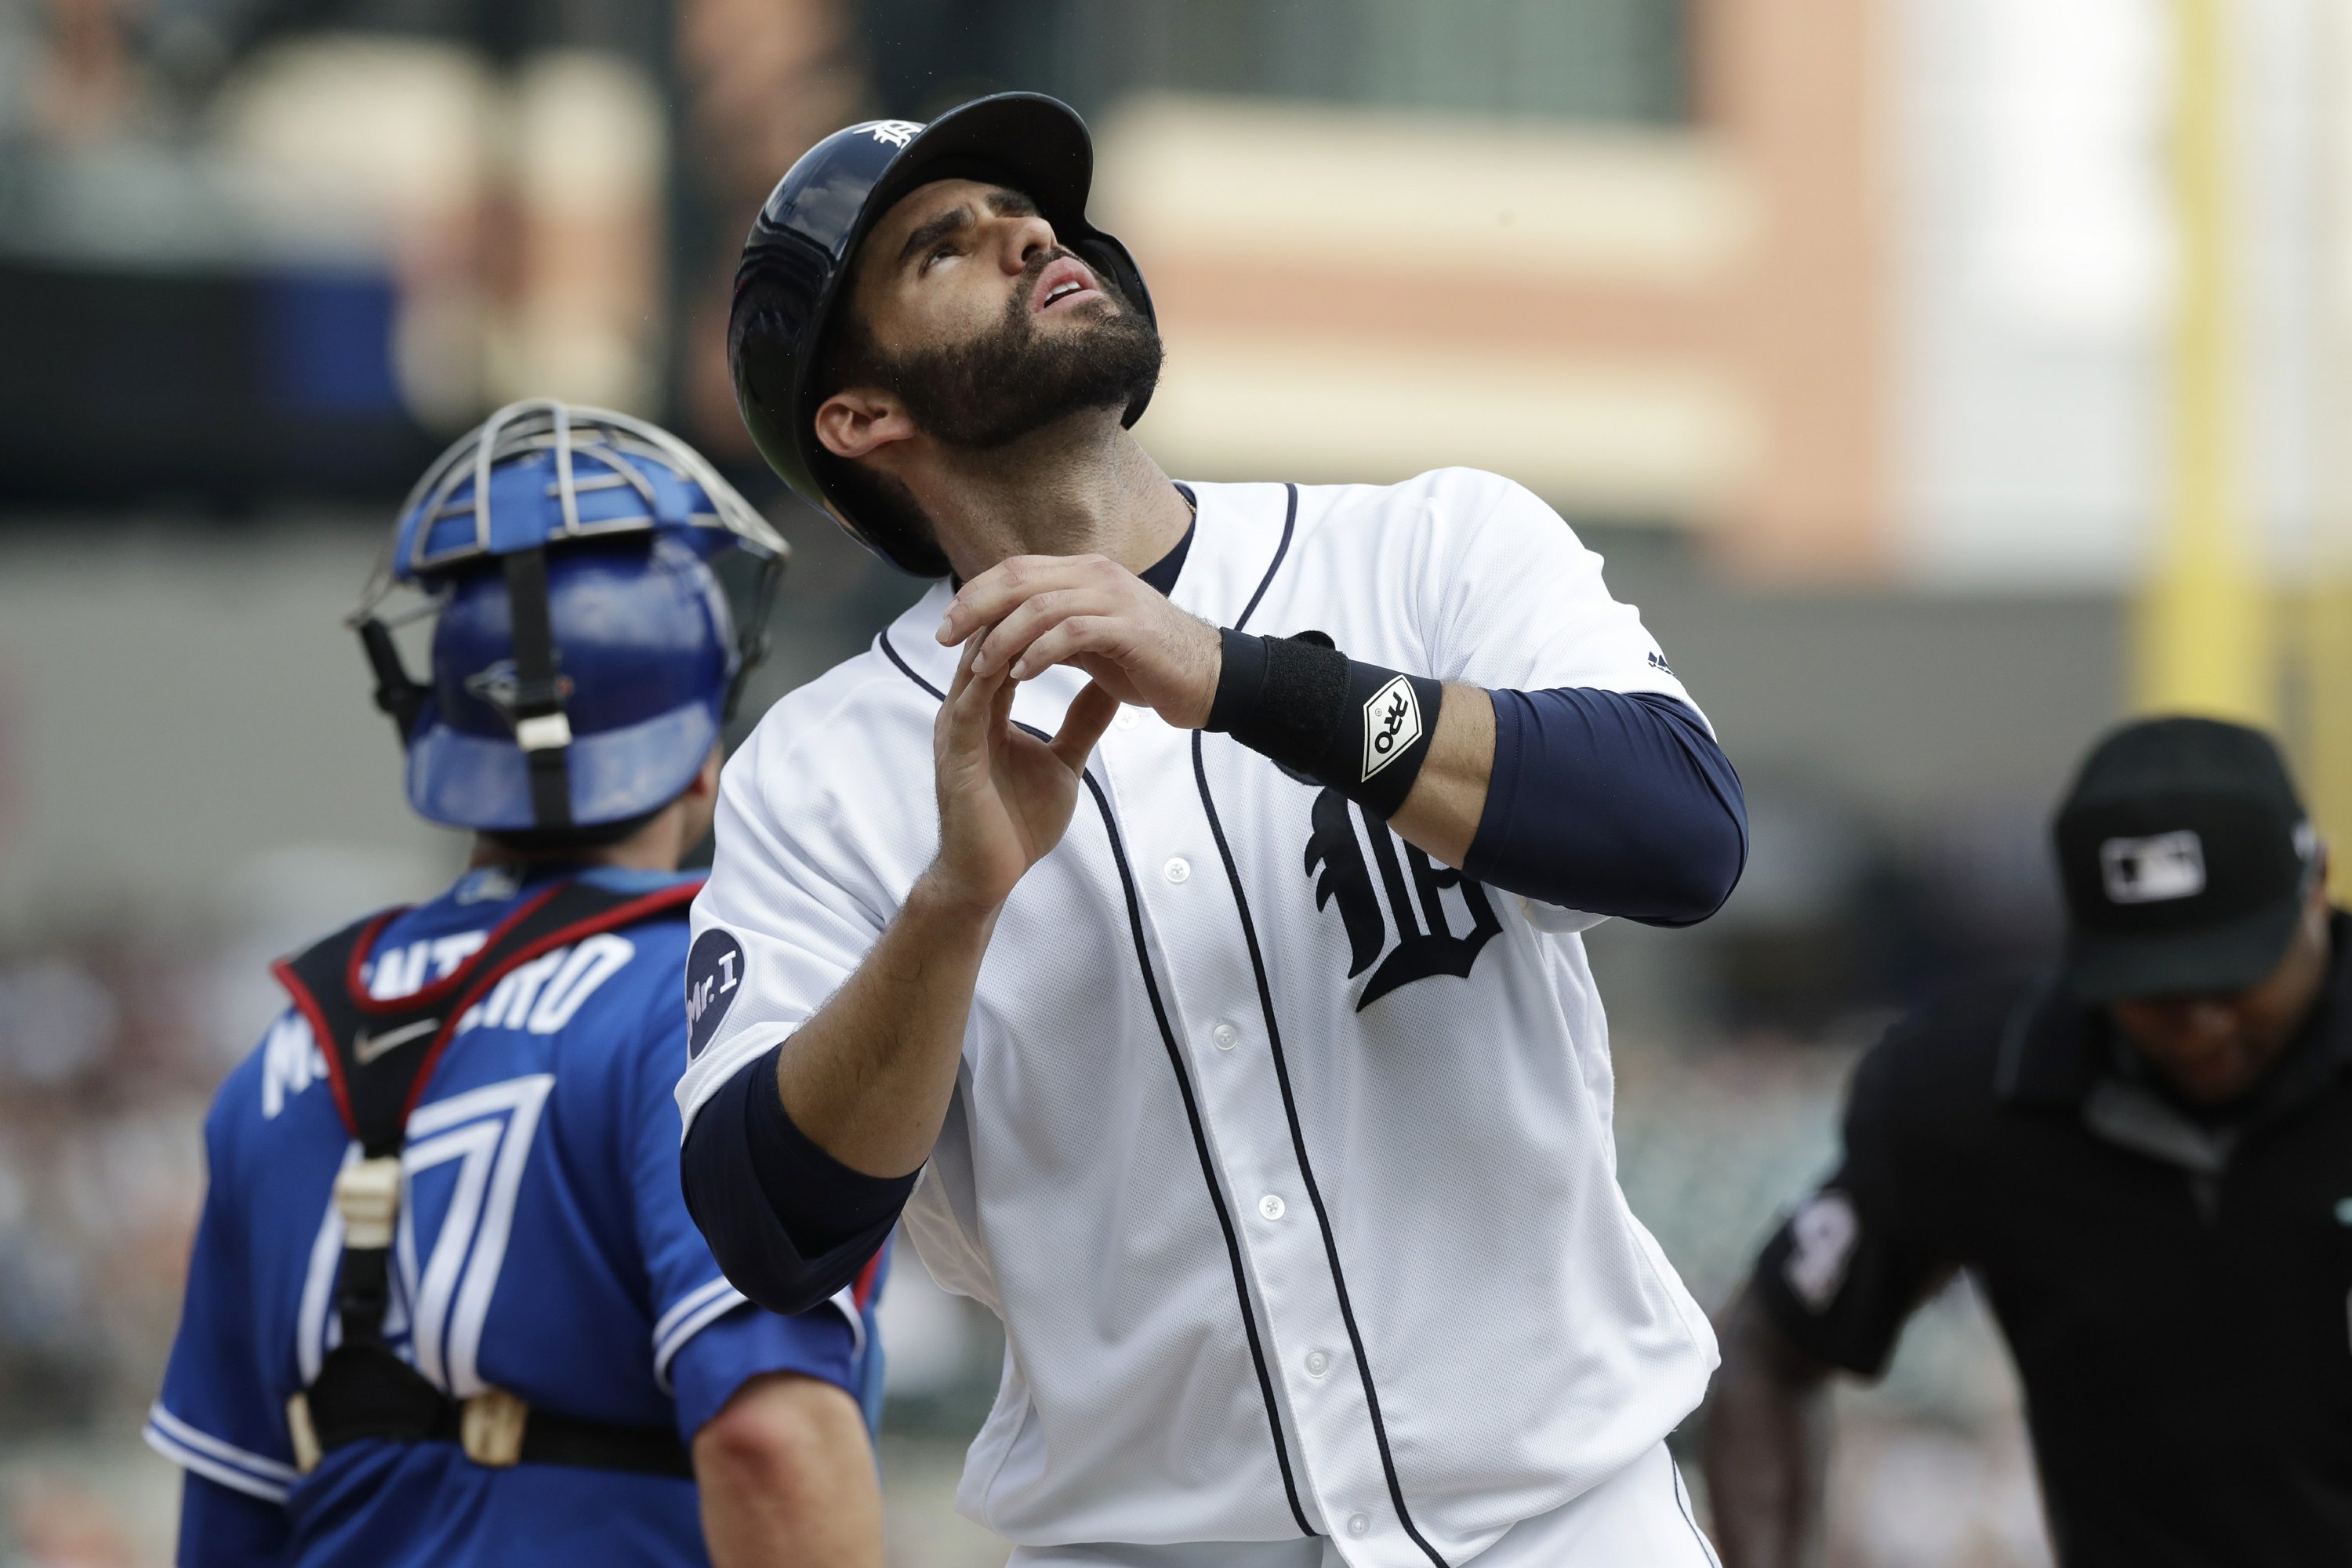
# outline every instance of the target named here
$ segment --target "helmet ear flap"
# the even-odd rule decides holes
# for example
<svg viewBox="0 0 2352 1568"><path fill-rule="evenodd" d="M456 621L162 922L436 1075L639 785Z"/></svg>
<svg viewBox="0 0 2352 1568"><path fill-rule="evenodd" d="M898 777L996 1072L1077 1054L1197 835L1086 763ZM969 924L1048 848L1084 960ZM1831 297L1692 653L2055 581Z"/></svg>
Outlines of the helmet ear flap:
<svg viewBox="0 0 2352 1568"><path fill-rule="evenodd" d="M1092 231L1070 243L1068 247L1113 285L1123 300L1156 327L1156 312L1140 270L1125 246L1114 237L1098 231ZM1137 423L1150 404L1152 390L1147 387L1131 401L1122 416L1122 424L1129 427Z"/></svg>
<svg viewBox="0 0 2352 1568"><path fill-rule="evenodd" d="M1123 300L1156 324L1156 311L1139 268L1123 243L1111 236L1097 230L1090 232L1071 243L1069 247L1098 272L1108 276Z"/></svg>

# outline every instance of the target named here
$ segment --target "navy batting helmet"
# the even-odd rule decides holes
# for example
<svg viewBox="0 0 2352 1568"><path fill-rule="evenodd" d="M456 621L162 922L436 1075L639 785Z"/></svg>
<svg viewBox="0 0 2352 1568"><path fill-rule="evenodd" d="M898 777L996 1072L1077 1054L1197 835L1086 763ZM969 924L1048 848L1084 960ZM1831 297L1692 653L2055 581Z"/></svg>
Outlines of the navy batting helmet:
<svg viewBox="0 0 2352 1568"><path fill-rule="evenodd" d="M377 678L376 703L393 718L406 751L409 802L427 819L486 832L576 834L634 820L675 800L703 765L746 674L766 650L761 622L787 548L780 536L704 459L664 430L625 416L545 400L510 405L457 443L427 470L403 508L391 549L352 620ZM426 596L412 616L435 616L430 682L409 678L378 606L402 586ZM739 551L753 562L747 614L736 616L710 562Z"/></svg>
<svg viewBox="0 0 2352 1568"><path fill-rule="evenodd" d="M871 121L832 133L800 158L774 189L747 237L734 288L729 338L730 369L740 413L767 462L806 500L831 513L854 537L900 569L919 576L944 576L950 567L934 542L882 516L859 517L839 479L845 465L816 439L814 416L823 399L817 374L833 313L847 286L856 248L872 226L907 193L931 181L965 177L1019 190L1033 200L1061 244L1080 257L1149 320L1153 310L1139 271L1121 242L1087 222L1086 206L1094 165L1090 137L1075 110L1044 94L1003 93L968 102L923 125L903 121ZM1148 389L1125 409L1124 423L1132 426L1149 402Z"/></svg>

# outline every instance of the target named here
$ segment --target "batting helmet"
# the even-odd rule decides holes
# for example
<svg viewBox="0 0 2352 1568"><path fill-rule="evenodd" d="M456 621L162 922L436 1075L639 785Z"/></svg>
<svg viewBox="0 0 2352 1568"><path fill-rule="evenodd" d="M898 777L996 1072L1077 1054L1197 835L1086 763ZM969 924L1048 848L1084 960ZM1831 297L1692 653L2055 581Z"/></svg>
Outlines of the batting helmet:
<svg viewBox="0 0 2352 1568"><path fill-rule="evenodd" d="M950 177L980 180L1020 191L1033 200L1060 242L1107 279L1126 301L1150 320L1153 310L1142 277L1124 246L1085 218L1094 158L1087 128L1073 109L1044 94L1003 93L970 101L923 125L903 121L869 121L833 133L801 157L775 187L748 237L734 285L729 337L730 372L742 416L766 460L803 499L831 513L854 537L900 569L919 576L944 576L950 567L937 545L883 517L859 517L839 480L845 465L816 439L814 416L823 399L817 374L832 315L847 286L856 248L875 224L904 195L921 184ZM1150 400L1147 390L1124 410L1124 423L1132 426Z"/></svg>
<svg viewBox="0 0 2352 1568"><path fill-rule="evenodd" d="M509 405L448 449L424 475L403 508L392 545L352 621L377 678L376 704L393 718L407 753L406 785L411 805L428 819L488 832L574 834L637 818L676 799L703 765L749 670L765 654L764 613L789 549L770 524L698 455L660 428L622 415L544 400ZM430 682L411 679L392 640L393 625L435 616ZM737 551L754 563L747 614L736 616L710 563ZM405 586L426 596L415 614L390 621L376 613L391 593Z"/></svg>

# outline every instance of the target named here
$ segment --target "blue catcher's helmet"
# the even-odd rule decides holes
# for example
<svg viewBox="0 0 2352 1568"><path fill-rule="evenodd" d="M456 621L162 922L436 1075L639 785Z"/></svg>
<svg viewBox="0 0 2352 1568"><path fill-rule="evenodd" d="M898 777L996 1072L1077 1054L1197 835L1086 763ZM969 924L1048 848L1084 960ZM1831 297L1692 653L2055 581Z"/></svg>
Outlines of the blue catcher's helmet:
<svg viewBox="0 0 2352 1568"><path fill-rule="evenodd" d="M404 506L390 552L352 619L377 678L376 703L393 718L407 752L406 788L412 806L430 820L488 832L578 834L642 817L678 796L700 770L749 670L766 650L761 625L787 548L781 537L705 460L665 430L625 416L544 400L509 405L451 447L426 472ZM403 586L426 595L415 616L435 615L430 683L408 677L378 606ZM739 550L757 563L749 610L740 631L711 561Z"/></svg>

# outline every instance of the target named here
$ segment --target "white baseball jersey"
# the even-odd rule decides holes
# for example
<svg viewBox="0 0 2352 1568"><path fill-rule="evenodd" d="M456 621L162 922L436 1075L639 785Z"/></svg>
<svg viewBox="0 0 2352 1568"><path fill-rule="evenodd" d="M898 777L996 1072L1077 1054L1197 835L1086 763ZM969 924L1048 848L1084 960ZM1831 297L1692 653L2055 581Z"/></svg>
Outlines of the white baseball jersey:
<svg viewBox="0 0 2352 1568"><path fill-rule="evenodd" d="M933 1277L999 1314L1008 1343L998 1401L970 1452L959 1507L1016 1543L1234 1542L1325 1533L1353 1568L1461 1563L1518 1521L1556 1509L1647 1452L1698 1403L1716 1358L1709 1326L1616 1185L1606 1024L1579 935L1592 918L1527 902L1438 865L1336 794L1297 781L1225 735L1184 731L1127 707L1094 752L1068 832L1009 898L981 970L951 1110L903 1223ZM1198 520L1171 600L1203 621L1265 634L1321 630L1355 658L1485 688L1597 687L1686 696L1633 608L1610 598L1598 559L1532 494L1494 475L1453 468L1389 488L1197 485ZM731 1075L815 1013L861 961L937 850L932 722L960 652L934 640L950 591L940 584L858 656L777 703L724 773L713 874L693 910L696 932L723 926L744 950L742 989L677 1091L687 1120ZM1085 678L1055 668L1019 689L1013 720L1051 733Z"/></svg>

